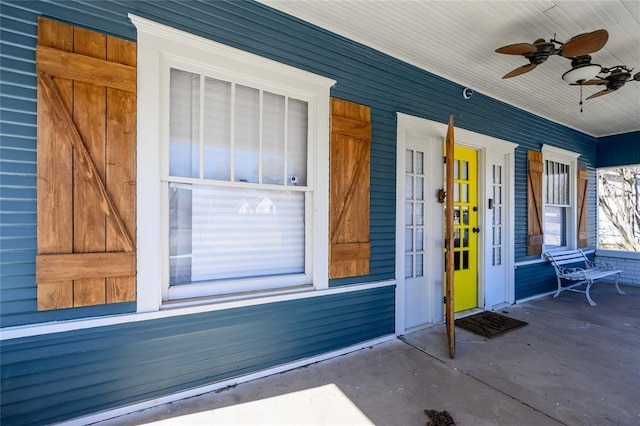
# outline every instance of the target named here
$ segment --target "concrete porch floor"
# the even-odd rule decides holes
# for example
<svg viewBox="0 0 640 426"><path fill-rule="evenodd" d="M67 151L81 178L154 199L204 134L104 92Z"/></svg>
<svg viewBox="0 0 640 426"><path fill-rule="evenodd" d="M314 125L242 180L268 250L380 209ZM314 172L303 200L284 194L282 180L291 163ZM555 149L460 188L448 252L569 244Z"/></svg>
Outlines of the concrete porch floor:
<svg viewBox="0 0 640 426"><path fill-rule="evenodd" d="M593 285L591 294L598 306L590 307L583 294L563 292L558 299L546 297L503 309L506 315L528 322L526 326L489 340L456 327L456 358L449 359L443 324L421 330L375 346L308 366L238 385L232 389L214 392L137 412L99 423L103 425L164 424L231 424L326 425L330 424L425 425L429 419L424 409L447 410L458 425L639 425L640 419L640 287L621 285L627 296L617 295L613 286L607 283Z"/></svg>

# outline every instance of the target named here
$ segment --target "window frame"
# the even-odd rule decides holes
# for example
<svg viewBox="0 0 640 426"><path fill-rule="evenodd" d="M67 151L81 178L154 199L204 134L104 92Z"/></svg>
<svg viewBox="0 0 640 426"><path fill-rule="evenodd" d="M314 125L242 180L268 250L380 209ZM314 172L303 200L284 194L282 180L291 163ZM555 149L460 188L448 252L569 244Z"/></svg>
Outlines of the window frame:
<svg viewBox="0 0 640 426"><path fill-rule="evenodd" d="M138 239L137 273L138 312L147 312L170 306L181 306L181 301L192 304L194 297L199 304L242 299L308 290L328 289L328 256L329 138L330 88L335 84L333 80L138 17L128 15L138 31L138 135L137 158L138 165L137 182L138 187L137 234ZM238 294L217 295L199 284L176 295L169 291L168 200L164 188L168 174L169 100L169 64L179 64L178 68L232 81L290 96L308 102L307 187L312 188L305 200L305 245L309 247L305 257L306 271L311 279L308 284L276 289L259 289Z"/></svg>
<svg viewBox="0 0 640 426"><path fill-rule="evenodd" d="M569 206L567 207L565 237L566 245L558 247L548 245L543 243L543 253L549 251L559 251L577 248L577 179L578 161L579 153L552 146L546 144L542 146L541 151L543 155L543 186L542 190L543 210L543 234L546 235L546 221L545 216L547 208L547 187L546 183L547 169L547 161L550 161L564 164L568 166L569 190Z"/></svg>
<svg viewBox="0 0 640 426"><path fill-rule="evenodd" d="M640 169L640 163L635 164L629 164L617 166L598 167L595 172L596 180L596 189L597 193L596 200L596 247L599 253L608 256L616 257L616 256L636 259L640 259L640 251L637 252L612 248L601 248L600 245L601 232L600 234L602 216L601 207L601 188L600 175L601 171L612 170L616 170L628 168L636 168Z"/></svg>

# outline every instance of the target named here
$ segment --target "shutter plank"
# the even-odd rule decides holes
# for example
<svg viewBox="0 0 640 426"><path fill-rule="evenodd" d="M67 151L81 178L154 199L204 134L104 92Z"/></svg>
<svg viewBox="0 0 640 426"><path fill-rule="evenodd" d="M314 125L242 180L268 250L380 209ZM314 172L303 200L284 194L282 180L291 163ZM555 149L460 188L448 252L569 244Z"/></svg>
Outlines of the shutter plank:
<svg viewBox="0 0 640 426"><path fill-rule="evenodd" d="M94 166L96 177L104 181L105 173L106 129L106 88L82 81L74 81L74 95L73 122L84 144L87 154ZM74 167L74 253L87 253L104 252L106 248L106 214L99 208L94 208L101 203L101 195L91 187L93 176L86 174L83 167ZM74 306L88 306L106 303L106 279L97 274L93 277L74 281ZM80 28L74 28L74 52L82 56L106 59L106 35ZM83 154L76 150L74 154L74 164L83 164ZM58 63L62 66L68 65L61 57Z"/></svg>
<svg viewBox="0 0 640 426"><path fill-rule="evenodd" d="M73 223L72 196L72 148L64 143L63 137L55 131L55 119L52 115L50 107L43 97L42 82L38 79L37 107L38 121L37 158L37 201L38 205L37 228L38 254L71 253L73 245L72 236ZM47 310L73 307L73 283L70 279L61 282L37 284L37 310ZM73 46L73 26L39 17L38 34L39 43L64 51L71 51ZM60 95L62 107L72 109L73 82L63 78L56 78L54 83Z"/></svg>
<svg viewBox="0 0 640 426"><path fill-rule="evenodd" d="M64 78L96 85L102 87L109 87L131 92L136 92L136 68L126 65L119 64L79 53L71 53L39 43L36 48L37 62L36 71Z"/></svg>
<svg viewBox="0 0 640 426"><path fill-rule="evenodd" d="M583 248L588 246L588 241L589 235L588 230L587 207L587 197L588 181L589 175L587 169L587 165L583 162L578 163L577 180L577 189L578 219L578 247Z"/></svg>
<svg viewBox="0 0 640 426"><path fill-rule="evenodd" d="M116 209L120 214L124 226L132 238L135 246L136 223L136 93L111 88L107 88L107 132L109 136L106 149L107 161L106 185ZM106 293L107 303L113 303L131 301L136 300L136 279L134 270L130 276L107 277ZM136 63L136 44L119 38L107 36L107 60L135 67ZM124 249L113 226L107 226L107 251L120 251Z"/></svg>
<svg viewBox="0 0 640 426"><path fill-rule="evenodd" d="M370 246L369 231L370 202L369 197L370 187L370 150L371 136L370 109L365 106L338 99L332 98L330 188L330 278L338 278L365 275L369 273Z"/></svg>
<svg viewBox="0 0 640 426"><path fill-rule="evenodd" d="M110 277L118 277L129 276L135 274L135 253L131 252L116 252L112 253L79 253L63 254L41 255L36 256L36 281L45 283L54 282L65 280L78 280L89 279L97 276Z"/></svg>
<svg viewBox="0 0 640 426"><path fill-rule="evenodd" d="M543 247L543 231L542 210L543 202L542 198L543 172L543 158L541 152L529 150L528 153L528 193L527 197L528 227L527 254L532 255L541 254Z"/></svg>

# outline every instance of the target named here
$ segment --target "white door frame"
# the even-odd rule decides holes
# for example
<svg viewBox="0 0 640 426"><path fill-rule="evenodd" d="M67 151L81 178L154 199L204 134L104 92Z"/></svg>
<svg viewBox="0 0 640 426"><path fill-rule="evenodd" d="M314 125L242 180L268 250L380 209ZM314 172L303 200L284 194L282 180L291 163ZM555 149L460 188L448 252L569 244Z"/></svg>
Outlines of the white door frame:
<svg viewBox="0 0 640 426"><path fill-rule="evenodd" d="M514 151L518 145L513 143L459 128L455 128L455 144L478 150L478 204L479 212L478 223L481 230L478 241L478 307L487 310L494 310L515 302L514 253ZM425 137L425 153L430 157L431 179L427 178L425 185L425 210L431 209L431 213L434 218L434 235L438 227L437 223L444 223L442 204L438 203L436 196L437 189L444 187L444 177L443 150L447 129L447 124L416 117L397 112L396 217L396 334L401 335L406 333L405 318L404 245L404 178L406 139L407 132L417 133ZM492 228L491 215L487 213L488 199L493 190L492 183L489 177L494 163L503 167L503 243L502 264L499 268L500 277L496 278L491 256L487 256L492 245L488 232ZM433 274L428 281L428 319L432 325L444 322L443 301L443 272L440 277ZM425 271L442 270L444 260L442 236L438 234L439 238L433 236L430 247L425 247L425 259L429 259L430 268L425 264ZM485 288L488 278L494 284L503 286L488 293Z"/></svg>

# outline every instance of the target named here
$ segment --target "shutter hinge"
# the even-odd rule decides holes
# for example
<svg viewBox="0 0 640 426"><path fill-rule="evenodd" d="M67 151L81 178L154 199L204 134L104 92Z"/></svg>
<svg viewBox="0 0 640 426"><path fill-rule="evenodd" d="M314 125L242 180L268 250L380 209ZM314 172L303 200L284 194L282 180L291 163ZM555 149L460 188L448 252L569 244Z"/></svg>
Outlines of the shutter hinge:
<svg viewBox="0 0 640 426"><path fill-rule="evenodd" d="M446 304L447 303L447 299L445 295L443 298L443 304Z"/></svg>
<svg viewBox="0 0 640 426"><path fill-rule="evenodd" d="M445 157L447 156L443 157L443 163L446 164L447 162L447 157Z"/></svg>

